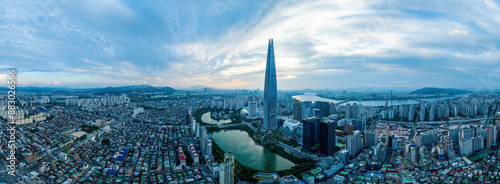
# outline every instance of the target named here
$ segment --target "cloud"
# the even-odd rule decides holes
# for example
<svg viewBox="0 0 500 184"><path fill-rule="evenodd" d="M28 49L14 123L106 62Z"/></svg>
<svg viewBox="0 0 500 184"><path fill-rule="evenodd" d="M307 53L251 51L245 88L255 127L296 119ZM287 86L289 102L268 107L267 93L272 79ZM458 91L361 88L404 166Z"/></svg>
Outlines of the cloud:
<svg viewBox="0 0 500 184"><path fill-rule="evenodd" d="M337 74L344 74L350 72L350 71L343 69L318 69L313 71L314 72L322 73Z"/></svg>
<svg viewBox="0 0 500 184"><path fill-rule="evenodd" d="M62 86L62 85L59 81L55 81L54 84L55 85L57 85Z"/></svg>
<svg viewBox="0 0 500 184"><path fill-rule="evenodd" d="M396 79L414 87L451 85L462 88L475 88L474 75L491 72L500 62L500 20L498 3L490 0L476 2L447 0L434 2L369 0L339 1L335 2L324 0L311 2L303 1L270 2L254 1L222 2L224 9L212 2L170 1L154 1L141 3L117 0L102 2L94 0L59 3L54 8L43 2L32 2L33 6L24 6L24 3L7 2L0 9L4 14L0 14L0 33L4 38L0 44L1 61L17 61L9 65L25 70L25 78L33 85L64 78L65 86L82 87L125 85L146 83L156 85L179 87L201 85L225 88L262 88L268 38L274 38L276 62L280 89L344 87L354 87L366 85L385 86L394 84L386 78ZM460 68L475 68L464 75ZM43 9L48 14L40 14L39 8ZM33 18L42 15L40 22Z"/></svg>
<svg viewBox="0 0 500 184"><path fill-rule="evenodd" d="M453 29L455 30L450 30L449 33L451 35L467 35L470 33L466 30L461 30L457 28Z"/></svg>

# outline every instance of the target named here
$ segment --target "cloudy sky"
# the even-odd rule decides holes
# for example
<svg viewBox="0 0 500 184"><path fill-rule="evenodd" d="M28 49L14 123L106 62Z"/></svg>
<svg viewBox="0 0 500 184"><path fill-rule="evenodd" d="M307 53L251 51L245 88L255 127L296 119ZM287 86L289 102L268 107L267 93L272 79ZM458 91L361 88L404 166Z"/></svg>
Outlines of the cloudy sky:
<svg viewBox="0 0 500 184"><path fill-rule="evenodd" d="M391 88L450 87L465 89L500 89L500 12L500 3L494 0L462 1L453 0L433 1L352 0L334 3L330 0L320 1L263 1L219 0L209 1L181 0L125 1L117 0L95 1L51 0L28 3L0 0L0 70L0 83L5 83L7 68L15 67L18 71L18 82L23 86L101 87L144 84L181 88L198 85L222 88L263 89L267 42L270 37L274 39L279 89L335 89L363 87Z"/></svg>

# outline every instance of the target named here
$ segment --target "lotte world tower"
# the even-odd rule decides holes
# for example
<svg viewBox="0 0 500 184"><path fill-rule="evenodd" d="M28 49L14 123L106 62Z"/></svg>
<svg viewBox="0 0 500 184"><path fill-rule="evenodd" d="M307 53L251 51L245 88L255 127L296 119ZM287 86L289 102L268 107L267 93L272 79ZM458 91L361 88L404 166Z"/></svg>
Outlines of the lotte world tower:
<svg viewBox="0 0 500 184"><path fill-rule="evenodd" d="M264 94L264 101L263 99L264 107L264 120L262 128L267 130L268 129L277 129L277 87L276 70L274 52L274 48L273 39L270 39L268 45L267 59L266 66Z"/></svg>

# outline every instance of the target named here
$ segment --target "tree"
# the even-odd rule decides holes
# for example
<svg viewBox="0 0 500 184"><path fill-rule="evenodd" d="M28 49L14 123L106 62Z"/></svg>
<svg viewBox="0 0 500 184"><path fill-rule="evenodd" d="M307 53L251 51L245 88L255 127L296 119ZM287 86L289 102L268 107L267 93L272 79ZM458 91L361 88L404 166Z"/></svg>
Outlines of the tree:
<svg viewBox="0 0 500 184"><path fill-rule="evenodd" d="M103 139L101 142L102 145L110 145L111 143L109 139Z"/></svg>

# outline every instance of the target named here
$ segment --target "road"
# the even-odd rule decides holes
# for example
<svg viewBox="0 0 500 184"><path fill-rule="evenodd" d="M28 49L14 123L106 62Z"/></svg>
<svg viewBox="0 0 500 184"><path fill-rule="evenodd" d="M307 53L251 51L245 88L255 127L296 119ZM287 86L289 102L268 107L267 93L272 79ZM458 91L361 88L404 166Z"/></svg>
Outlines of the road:
<svg viewBox="0 0 500 184"><path fill-rule="evenodd" d="M381 117L381 113L385 110L386 110L388 105L389 100L389 98L386 102L384 107L376 117L369 122L370 126L368 129L371 131L373 131L376 126L378 123Z"/></svg>
<svg viewBox="0 0 500 184"><path fill-rule="evenodd" d="M288 150L293 153L292 154L297 156L299 157L311 159L316 160L316 161L319 160L318 156L313 154L309 154L301 151L301 150L298 149L290 146L280 141L273 141L273 142L286 150Z"/></svg>
<svg viewBox="0 0 500 184"><path fill-rule="evenodd" d="M222 129L225 128L235 126L245 125L252 129L255 132L259 132L259 130L251 125L251 123L247 122L243 122L241 123L229 124L213 125L207 125L210 126L217 126L217 127Z"/></svg>
<svg viewBox="0 0 500 184"><path fill-rule="evenodd" d="M494 123L492 120L493 117L494 119L497 109L496 109L498 102L498 100L494 100L496 101L493 104L493 106L491 111L488 115L486 119L486 123L485 126L487 126L491 123L495 124Z"/></svg>

